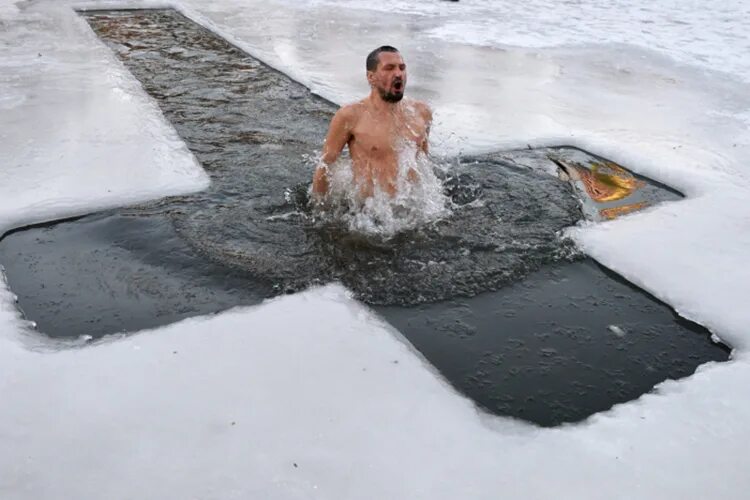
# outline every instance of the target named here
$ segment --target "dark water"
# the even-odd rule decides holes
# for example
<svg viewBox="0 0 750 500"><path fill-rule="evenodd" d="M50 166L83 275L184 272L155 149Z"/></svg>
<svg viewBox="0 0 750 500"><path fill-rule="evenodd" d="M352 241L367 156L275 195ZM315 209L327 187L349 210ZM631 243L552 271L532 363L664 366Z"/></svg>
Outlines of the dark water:
<svg viewBox="0 0 750 500"><path fill-rule="evenodd" d="M382 307L376 309L398 329L450 380L466 394L493 413L518 417L546 426L580 420L595 412L609 409L614 403L628 401L641 395L666 378L679 378L692 374L698 364L711 360L726 360L727 352L707 340L705 329L676 315L670 308L590 260L547 267L510 286L473 297L408 308Z"/></svg>
<svg viewBox="0 0 750 500"><path fill-rule="evenodd" d="M19 297L19 304L26 316L36 322L39 330L52 337L71 338L87 335L94 337L164 325L187 317L216 312L241 304L256 304L272 293L270 285L238 270L216 264L197 253L176 233L170 219L162 216L135 216L124 211L97 214L74 220L12 232L0 241L0 262L4 265L12 289Z"/></svg>
<svg viewBox="0 0 750 500"><path fill-rule="evenodd" d="M334 106L171 10L90 12L85 17L154 98L212 178L212 187L201 193L14 232L0 241L0 257L23 311L49 336L95 336L165 324L184 317L220 311L235 305L256 303L268 296L304 289L312 284L341 281L398 327L456 387L490 410L547 425L576 420L644 393L661 380L686 376L704 361L726 359L727 351L709 341L706 329L676 317L669 308L576 253L557 233L583 217L576 189L548 173L557 169L550 157L586 166L602 160L571 148L508 152L472 158L438 160L437 170L444 180L453 215L388 239L352 234L339 225L315 223L304 204L313 168L308 158L319 148ZM679 196L652 183L644 190L651 203Z"/></svg>

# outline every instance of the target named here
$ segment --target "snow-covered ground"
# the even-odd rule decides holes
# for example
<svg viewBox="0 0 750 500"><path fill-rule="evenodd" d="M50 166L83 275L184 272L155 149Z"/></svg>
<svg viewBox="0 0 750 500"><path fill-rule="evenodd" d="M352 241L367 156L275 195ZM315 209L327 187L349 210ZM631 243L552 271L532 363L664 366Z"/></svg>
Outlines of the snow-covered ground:
<svg viewBox="0 0 750 500"><path fill-rule="evenodd" d="M142 91L139 84L87 27L85 21L70 15L70 7L55 4L32 7L33 12L25 14L23 21L5 21L0 27L0 142L0 234L12 228L175 194L181 194L202 189L208 185L208 177L152 101ZM0 12L9 12L12 6L4 5Z"/></svg>
<svg viewBox="0 0 750 500"><path fill-rule="evenodd" d="M409 65L411 94L429 100L436 112L434 143L440 153L556 143L576 144L681 189L689 198L606 224L577 227L571 232L589 254L706 326L735 348L732 362L706 366L689 379L661 384L655 392L577 425L547 430L482 414L453 390L395 332L336 285L81 348L58 349L25 325L5 285L0 295L0 499L75 498L744 498L750 485L748 470L750 360L748 251L750 247L750 83L747 34L750 24L747 2L551 1L407 1L377 5L362 1L179 1L170 4L338 103L351 100L365 93L364 54L383 42L401 47ZM140 86L70 9L81 2L0 2L0 230L202 188L208 180ZM87 2L95 6L150 5L130 2Z"/></svg>

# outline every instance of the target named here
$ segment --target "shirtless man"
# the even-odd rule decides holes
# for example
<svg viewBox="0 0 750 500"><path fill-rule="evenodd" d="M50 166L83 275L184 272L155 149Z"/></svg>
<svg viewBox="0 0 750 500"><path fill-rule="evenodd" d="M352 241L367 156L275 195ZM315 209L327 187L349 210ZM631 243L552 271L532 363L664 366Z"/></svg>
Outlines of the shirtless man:
<svg viewBox="0 0 750 500"><path fill-rule="evenodd" d="M371 88L370 95L358 102L344 106L333 116L324 145L322 156L313 177L313 195L318 200L324 199L329 190L329 168L338 158L344 147L348 146L351 157L354 179L362 199L372 196L376 185L388 195L395 195L397 187L399 152L413 150L415 155L428 153L428 136L433 114L425 103L409 99L403 100L407 77L406 65L397 49L389 46L382 46L370 53L366 59L367 79ZM418 180L417 172L410 168L407 177L413 183Z"/></svg>

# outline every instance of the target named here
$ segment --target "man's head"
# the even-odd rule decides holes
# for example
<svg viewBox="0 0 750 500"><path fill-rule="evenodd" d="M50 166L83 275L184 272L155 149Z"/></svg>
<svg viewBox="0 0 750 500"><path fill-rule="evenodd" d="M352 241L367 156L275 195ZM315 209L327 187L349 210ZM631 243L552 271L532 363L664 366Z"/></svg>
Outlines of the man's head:
<svg viewBox="0 0 750 500"><path fill-rule="evenodd" d="M396 48L389 46L382 46L372 51L366 58L367 79L371 87L376 90L382 99L387 102L394 103L398 102L403 98L406 84L406 66L400 54Z"/></svg>

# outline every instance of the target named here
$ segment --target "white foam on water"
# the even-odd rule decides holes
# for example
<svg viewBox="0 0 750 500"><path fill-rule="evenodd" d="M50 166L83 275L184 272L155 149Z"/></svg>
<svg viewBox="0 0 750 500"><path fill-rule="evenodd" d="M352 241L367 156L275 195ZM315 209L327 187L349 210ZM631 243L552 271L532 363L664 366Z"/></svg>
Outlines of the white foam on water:
<svg viewBox="0 0 750 500"><path fill-rule="evenodd" d="M436 165L433 161L410 144L404 144L399 150L398 172L395 181L395 194L387 193L377 181L370 185L364 185L354 177L351 158L343 157L330 166L330 194L326 203L316 210L316 216L324 220L337 220L344 224L351 232L387 239L403 231L416 228L437 221L451 214L450 200L443 192L442 182L435 174ZM371 196L362 194L372 190Z"/></svg>
<svg viewBox="0 0 750 500"><path fill-rule="evenodd" d="M401 47L410 70L409 94L430 101L435 112L432 143L441 152L562 143L578 145L682 190L689 197L611 222L574 228L571 232L588 253L707 327L735 348L732 362L706 365L690 378L660 384L654 392L576 425L544 430L483 414L449 388L394 331L334 286L75 349L52 347L21 318L7 285L0 288L0 498L55 498L681 498L743 498L750 487L747 463L750 376L747 249L750 245L750 157L747 38L746 2L527 2L396 2L391 4L226 0L208 3L184 0L175 3L183 12L340 104L365 95L364 54L385 42ZM191 189L205 181L188 152L137 84L64 2L1 2L0 59L0 227L11 227ZM89 6L158 5L129 2L87 2Z"/></svg>

